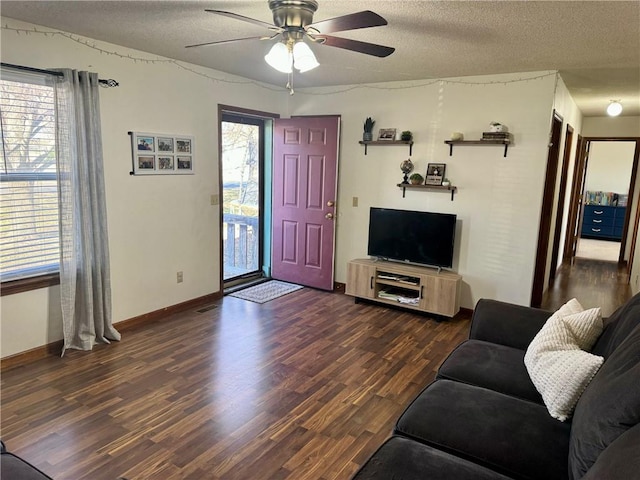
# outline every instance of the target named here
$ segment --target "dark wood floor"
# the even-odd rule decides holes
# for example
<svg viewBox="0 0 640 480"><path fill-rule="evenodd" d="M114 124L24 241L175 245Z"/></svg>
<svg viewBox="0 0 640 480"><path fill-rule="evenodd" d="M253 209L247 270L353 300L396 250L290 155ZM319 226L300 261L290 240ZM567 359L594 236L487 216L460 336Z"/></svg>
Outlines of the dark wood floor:
<svg viewBox="0 0 640 480"><path fill-rule="evenodd" d="M122 475L134 480L209 479L348 479L389 434L397 418L414 396L432 379L437 368L448 353L468 335L468 315L440 323L420 315L364 304L355 304L349 296L305 289L262 305L227 296L208 311L177 314L155 323L123 332L122 342L100 347L89 353L71 351L63 358L49 358L2 373L1 383L1 436L10 449L58 480L113 480ZM553 310L574 296L586 307L601 306L605 317L631 296L625 272L614 263L577 259L574 265L562 267L542 306Z"/></svg>
<svg viewBox="0 0 640 480"><path fill-rule="evenodd" d="M205 313L191 312L175 315L159 322L123 332L123 341L87 353L71 351L63 358L49 358L2 373L2 440L14 451L58 480L114 480L121 475L133 480L210 479L348 479L389 434L396 420L414 396L430 382L443 358L468 335L469 315L440 323L419 315L366 304L355 304L349 296L304 289L263 305L226 297Z"/></svg>
<svg viewBox="0 0 640 480"><path fill-rule="evenodd" d="M631 289L627 282L627 269L615 262L611 262L581 258L575 258L573 264L563 264L558 270L553 284L543 296L542 307L549 310L555 310L572 298L576 298L585 308L601 307L602 314L605 318L613 313L617 307L626 302L632 295Z"/></svg>

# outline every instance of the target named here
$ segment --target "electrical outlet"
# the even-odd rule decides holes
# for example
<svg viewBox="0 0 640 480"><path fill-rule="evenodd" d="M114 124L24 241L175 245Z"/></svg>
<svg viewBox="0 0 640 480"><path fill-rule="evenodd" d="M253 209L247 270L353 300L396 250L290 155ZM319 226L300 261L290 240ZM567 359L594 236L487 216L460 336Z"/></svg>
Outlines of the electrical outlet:
<svg viewBox="0 0 640 480"><path fill-rule="evenodd" d="M219 203L219 195L217 194L212 194L210 197L210 204L213 205L218 205Z"/></svg>
<svg viewBox="0 0 640 480"><path fill-rule="evenodd" d="M352 206L354 207L358 207L358 197L353 197L352 200Z"/></svg>
<svg viewBox="0 0 640 480"><path fill-rule="evenodd" d="M182 283L183 281L183 273L182 271L178 271L177 274L177 283Z"/></svg>
<svg viewBox="0 0 640 480"><path fill-rule="evenodd" d="M638 275L636 275L635 278L635 286L638 287L639 279L640 276Z"/></svg>

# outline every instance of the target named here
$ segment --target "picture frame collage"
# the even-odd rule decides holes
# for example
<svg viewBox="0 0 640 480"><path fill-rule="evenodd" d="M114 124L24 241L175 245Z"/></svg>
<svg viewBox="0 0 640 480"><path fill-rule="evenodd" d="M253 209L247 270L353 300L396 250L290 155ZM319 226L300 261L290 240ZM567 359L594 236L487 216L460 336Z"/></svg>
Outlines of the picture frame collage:
<svg viewBox="0 0 640 480"><path fill-rule="evenodd" d="M183 135L175 135L138 132L129 132L131 139L133 168L132 175L139 175L194 174L194 137Z"/></svg>

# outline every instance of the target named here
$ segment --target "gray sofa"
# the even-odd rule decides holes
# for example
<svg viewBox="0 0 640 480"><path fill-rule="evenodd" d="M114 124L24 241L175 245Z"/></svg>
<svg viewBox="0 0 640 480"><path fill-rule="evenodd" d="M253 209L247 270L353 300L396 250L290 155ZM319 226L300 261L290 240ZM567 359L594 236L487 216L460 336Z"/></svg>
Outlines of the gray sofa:
<svg viewBox="0 0 640 480"><path fill-rule="evenodd" d="M552 312L488 300L479 301L474 311L469 338L455 349L440 367L436 380L426 387L408 407L397 422L392 436L377 450L354 476L354 480L392 479L415 480L457 479L627 480L640 478L640 293L604 321L604 330L592 350L593 354L604 357L604 363L578 401L572 418L564 423L550 416L524 365L525 350Z"/></svg>

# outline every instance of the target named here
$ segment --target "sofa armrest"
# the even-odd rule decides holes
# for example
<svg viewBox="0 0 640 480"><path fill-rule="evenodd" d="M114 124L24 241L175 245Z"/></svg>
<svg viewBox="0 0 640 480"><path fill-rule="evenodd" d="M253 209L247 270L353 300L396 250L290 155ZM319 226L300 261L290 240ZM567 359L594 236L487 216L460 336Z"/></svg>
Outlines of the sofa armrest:
<svg viewBox="0 0 640 480"><path fill-rule="evenodd" d="M480 299L477 304L472 317L470 333L470 338L508 346L525 350L538 332L553 312L487 299Z"/></svg>

